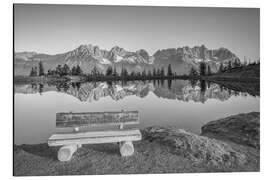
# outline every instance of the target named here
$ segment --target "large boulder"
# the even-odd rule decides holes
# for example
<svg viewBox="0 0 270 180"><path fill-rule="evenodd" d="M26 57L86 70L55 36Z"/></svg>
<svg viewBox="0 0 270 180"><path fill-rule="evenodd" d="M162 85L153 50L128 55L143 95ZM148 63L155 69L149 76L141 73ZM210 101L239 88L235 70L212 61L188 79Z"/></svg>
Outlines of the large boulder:
<svg viewBox="0 0 270 180"><path fill-rule="evenodd" d="M225 165L242 164L246 162L246 156L243 154L236 151L229 145L221 141L203 136L198 135L188 132L184 130L170 127L158 127L154 126L156 127L151 127L147 128L142 131L143 137L146 140L152 141L156 141L170 148L171 152L183 156L188 159L199 163L203 163L215 165Z"/></svg>
<svg viewBox="0 0 270 180"><path fill-rule="evenodd" d="M201 128L202 132L202 135L205 135L218 138L221 139L225 139L241 144L250 146L259 149L260 147L260 113L258 112L250 112L252 113L241 114L230 116L220 120L212 121L208 123Z"/></svg>

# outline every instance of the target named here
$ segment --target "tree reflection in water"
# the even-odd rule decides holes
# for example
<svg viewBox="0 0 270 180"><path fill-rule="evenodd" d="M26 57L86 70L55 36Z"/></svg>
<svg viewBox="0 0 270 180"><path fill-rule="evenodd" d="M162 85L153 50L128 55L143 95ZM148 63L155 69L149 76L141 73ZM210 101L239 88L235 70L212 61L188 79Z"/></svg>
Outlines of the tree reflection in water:
<svg viewBox="0 0 270 180"><path fill-rule="evenodd" d="M157 97L161 97L169 99L176 99L186 101L192 100L196 102L201 102L203 103L209 99L218 99L222 101L229 99L232 96L240 96L246 97L249 95L255 96L259 96L259 84L253 83L233 83L223 82L218 84L216 83L203 80L190 79L189 81L185 80L173 80L169 79L167 80L156 80L134 81L119 81L97 82L79 82L44 84L41 83L37 84L33 83L26 86L27 90L24 91L27 93L36 93L43 94L41 93L51 90L61 92L71 95L76 96L80 96L80 100L90 99L86 97L94 94L95 97L94 100L97 100L102 97L110 96L116 100L132 95L143 97L147 96L149 92L153 92ZM23 88L17 88L21 91L23 91ZM16 84L15 86L15 92L16 90Z"/></svg>

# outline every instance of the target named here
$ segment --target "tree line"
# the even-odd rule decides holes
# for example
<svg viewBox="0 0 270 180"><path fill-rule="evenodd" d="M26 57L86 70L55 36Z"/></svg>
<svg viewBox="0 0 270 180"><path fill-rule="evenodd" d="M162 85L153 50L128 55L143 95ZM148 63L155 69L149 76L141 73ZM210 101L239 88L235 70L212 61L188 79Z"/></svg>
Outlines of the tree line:
<svg viewBox="0 0 270 180"><path fill-rule="evenodd" d="M30 72L30 76L33 76L31 77L36 76L41 76L45 75L44 70L44 69L43 65L41 61L39 61L38 66L39 67L32 67Z"/></svg>
<svg viewBox="0 0 270 180"><path fill-rule="evenodd" d="M126 69L123 65L120 72L118 74L116 67L109 66L106 70L104 74L97 69L95 65L88 76L93 77L100 77L104 76L119 77L155 77L160 76L158 77L174 76L178 74L174 73L173 73L171 65L169 64L167 68L167 73L165 73L165 71L164 67L156 68L151 69L153 70L148 70L144 69L143 71L134 71L128 72L127 67Z"/></svg>
<svg viewBox="0 0 270 180"><path fill-rule="evenodd" d="M164 67L158 68L153 68L152 70L148 70L148 71L144 69L143 71L134 71L128 72L128 71L123 65L120 72L118 73L116 69L116 67L109 66L105 71L105 72L101 71L100 72L96 66L92 67L94 68L89 72L91 73L86 74L83 72L79 65L75 66L74 65L71 69L67 64L62 65L58 65L55 69L49 69L45 74L43 64L40 60L38 67L32 67L31 71L30 72L30 76L45 76L43 75L52 76L57 76L78 75L85 75L91 78L110 77L169 77L176 76L178 75L174 72L172 70L171 64L168 65L167 69L167 73L165 73Z"/></svg>
<svg viewBox="0 0 270 180"><path fill-rule="evenodd" d="M173 72L171 64L168 65L166 73L164 67L156 68L155 66L152 70L134 71L128 72L127 68L122 65L121 71L118 73L116 67L108 66L105 71L100 71L95 65L89 73L85 74L79 65L75 66L71 68L66 64L62 65L58 65L55 69L50 69L45 73L43 64L41 61L38 63L38 67L32 67L30 72L30 76L57 76L78 75L76 76L84 75L91 79L106 77L110 77L111 78L115 77L128 78L166 78L181 77L175 72ZM217 72L215 73L222 73L231 70L235 68L243 68L249 66L255 65L260 63L259 61L246 63L248 62L245 61L242 63L236 60L234 62L230 61L225 65L221 63ZM185 75L185 77L205 76L214 74L211 69L210 65L203 61L199 65L198 71L194 66L192 66L188 75Z"/></svg>
<svg viewBox="0 0 270 180"><path fill-rule="evenodd" d="M43 75L52 76L58 76L75 75L83 75L83 72L79 65L75 66L74 65L71 69L67 64L62 65L58 65L55 69L49 69L46 74L44 71L44 67L42 62L40 61L38 65L38 67L32 67L30 72L30 76L32 77L37 76L45 76Z"/></svg>

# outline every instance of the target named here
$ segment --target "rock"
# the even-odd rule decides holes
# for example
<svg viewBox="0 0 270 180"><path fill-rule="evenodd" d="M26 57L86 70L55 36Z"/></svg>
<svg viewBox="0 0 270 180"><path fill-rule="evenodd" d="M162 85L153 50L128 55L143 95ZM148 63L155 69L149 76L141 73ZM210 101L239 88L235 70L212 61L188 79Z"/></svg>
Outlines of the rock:
<svg viewBox="0 0 270 180"><path fill-rule="evenodd" d="M260 113L258 112L250 112L252 113L241 114L230 116L220 120L212 121L208 123L202 127L202 135L207 135L212 137L216 137L220 139L225 139L238 143L260 149Z"/></svg>
<svg viewBox="0 0 270 180"><path fill-rule="evenodd" d="M246 155L236 151L229 145L221 141L202 136L197 135L186 131L181 129L178 129L170 127L150 127L142 130L143 138L150 141L156 141L168 147L172 150L172 153L175 153L184 156L184 157L199 163L203 162L207 164L218 165L222 164L223 165L242 164L246 162Z"/></svg>

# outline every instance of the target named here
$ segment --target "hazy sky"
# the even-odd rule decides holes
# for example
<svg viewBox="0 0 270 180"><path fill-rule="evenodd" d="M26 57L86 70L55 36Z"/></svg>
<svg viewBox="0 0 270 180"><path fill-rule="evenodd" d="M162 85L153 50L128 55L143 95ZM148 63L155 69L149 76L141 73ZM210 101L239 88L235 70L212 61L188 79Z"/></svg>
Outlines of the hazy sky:
<svg viewBox="0 0 270 180"><path fill-rule="evenodd" d="M81 44L90 44L97 45L103 49L110 49L114 46L117 45L131 51L142 49L146 49L151 55L159 49L199 45L203 44L210 49L225 47L229 49L242 59L244 55L249 58L259 58L260 18L260 14L259 9L219 8L195 8L173 7L137 7L115 6L84 6L62 5L21 5L15 5L14 12L15 51L35 51L41 53L55 54L65 52L76 48Z"/></svg>

